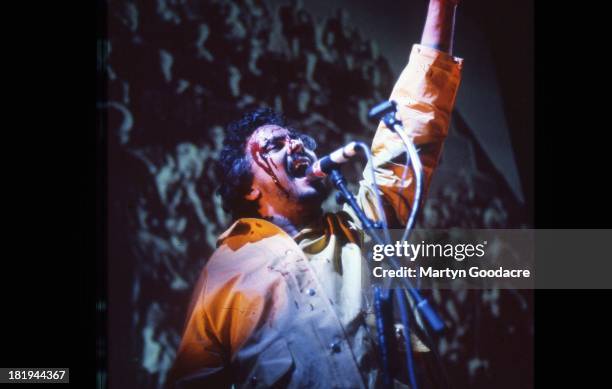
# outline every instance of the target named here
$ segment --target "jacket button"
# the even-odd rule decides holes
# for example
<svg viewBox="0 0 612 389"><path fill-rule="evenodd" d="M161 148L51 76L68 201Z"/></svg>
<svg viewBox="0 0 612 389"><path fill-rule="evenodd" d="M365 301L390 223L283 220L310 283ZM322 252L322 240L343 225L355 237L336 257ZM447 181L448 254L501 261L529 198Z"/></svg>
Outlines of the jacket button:
<svg viewBox="0 0 612 389"><path fill-rule="evenodd" d="M314 296L316 293L315 289L311 288L310 287L307 291L307 294L310 296Z"/></svg>
<svg viewBox="0 0 612 389"><path fill-rule="evenodd" d="M341 349L339 342L332 342L330 345L330 349L332 353L338 353L342 350Z"/></svg>

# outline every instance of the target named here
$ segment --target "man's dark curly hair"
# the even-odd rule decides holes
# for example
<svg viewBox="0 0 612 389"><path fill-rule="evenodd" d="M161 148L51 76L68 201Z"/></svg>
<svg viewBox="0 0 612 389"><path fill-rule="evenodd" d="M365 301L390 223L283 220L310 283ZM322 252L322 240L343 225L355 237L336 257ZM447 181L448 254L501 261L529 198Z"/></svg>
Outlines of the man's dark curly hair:
<svg viewBox="0 0 612 389"><path fill-rule="evenodd" d="M259 108L244 114L242 118L227 126L222 150L217 165L217 176L221 183L217 192L222 198L224 210L230 213L234 219L244 217L258 217L257 202L244 200L244 196L250 191L253 178L249 161L245 149L247 140L256 129L262 126L271 124L286 128L294 135L299 136L309 148L313 149L317 146L312 138L298 133L289 126L285 118L280 114L268 108Z"/></svg>

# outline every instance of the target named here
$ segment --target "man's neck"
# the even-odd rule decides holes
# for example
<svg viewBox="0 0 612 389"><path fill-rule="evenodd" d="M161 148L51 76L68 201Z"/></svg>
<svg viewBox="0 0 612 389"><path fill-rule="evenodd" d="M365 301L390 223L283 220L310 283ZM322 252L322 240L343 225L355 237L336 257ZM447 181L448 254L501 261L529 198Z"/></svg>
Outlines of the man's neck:
<svg viewBox="0 0 612 389"><path fill-rule="evenodd" d="M279 215L271 216L265 218L285 231L289 236L294 237L301 230L301 226L296 225L288 219L283 216Z"/></svg>
<svg viewBox="0 0 612 389"><path fill-rule="evenodd" d="M299 233L302 229L312 223L315 219L321 215L320 207L318 210L305 210L299 213L296 213L294 217L288 217L279 213L273 213L266 215L262 215L262 217L278 226L286 232L289 236L293 237Z"/></svg>

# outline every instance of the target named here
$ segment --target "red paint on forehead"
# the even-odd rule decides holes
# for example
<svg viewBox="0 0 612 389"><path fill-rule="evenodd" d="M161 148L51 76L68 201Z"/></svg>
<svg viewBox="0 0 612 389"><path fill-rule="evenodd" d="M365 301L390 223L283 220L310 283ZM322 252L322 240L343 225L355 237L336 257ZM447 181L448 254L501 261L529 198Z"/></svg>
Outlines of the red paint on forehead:
<svg viewBox="0 0 612 389"><path fill-rule="evenodd" d="M281 127L277 125L265 125L256 129L250 137L248 143L255 142L262 144L269 139L275 136L289 134L289 131L285 128Z"/></svg>

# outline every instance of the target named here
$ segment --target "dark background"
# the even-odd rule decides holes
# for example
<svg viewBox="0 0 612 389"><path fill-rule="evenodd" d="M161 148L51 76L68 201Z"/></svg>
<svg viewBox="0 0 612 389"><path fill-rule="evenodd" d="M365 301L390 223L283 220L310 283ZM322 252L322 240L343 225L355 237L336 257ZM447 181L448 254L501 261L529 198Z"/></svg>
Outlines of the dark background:
<svg viewBox="0 0 612 389"><path fill-rule="evenodd" d="M412 43L419 40L427 2L378 2L376 10L368 2L307 2L303 5L283 2L195 1L146 3L110 0L98 9L105 14L106 30L97 41L99 75L103 78L97 106L100 130L106 142L107 176L108 296L101 292L96 305L101 319L108 316L108 334L100 348L100 361L108 361L108 370L100 369L100 379L113 387L159 387L163 382L177 346L192 285L213 248L216 238L230 222L214 192L217 180L212 168L222 140L222 128L246 109L265 104L283 111L296 125L314 135L323 154L352 139L370 140L375 126L364 117L366 110L389 94L394 81L406 60ZM476 0L460 7L455 54L465 58L465 73L448 141L419 222L424 227L519 228L533 226L533 145L532 14L530 5L494 6ZM457 387L531 387L533 378L533 294L528 291L470 291L462 293L437 293L430 296L442 312L451 330L440 341L439 350ZM339 6L348 17L347 21L335 10Z"/></svg>

